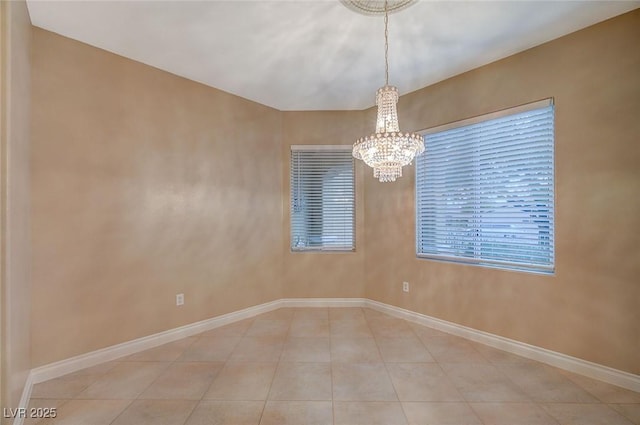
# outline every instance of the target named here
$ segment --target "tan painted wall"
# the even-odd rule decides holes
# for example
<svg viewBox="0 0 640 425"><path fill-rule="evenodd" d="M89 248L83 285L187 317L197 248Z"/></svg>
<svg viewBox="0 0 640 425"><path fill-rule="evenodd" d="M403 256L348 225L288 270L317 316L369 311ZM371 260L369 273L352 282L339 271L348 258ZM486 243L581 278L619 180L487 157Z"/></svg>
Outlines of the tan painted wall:
<svg viewBox="0 0 640 425"><path fill-rule="evenodd" d="M640 372L640 191L640 9L402 97L399 108L400 126L407 130L418 130L554 96L556 107L556 276L546 276L430 261L415 258L414 213L414 168L408 167L405 177L392 185L379 184L371 178L365 178L366 265L367 297L377 300L633 373ZM403 294L400 287L403 280L411 281L411 293ZM369 111L368 125L373 125L373 111Z"/></svg>
<svg viewBox="0 0 640 425"><path fill-rule="evenodd" d="M282 203L281 112L47 32L33 28L33 147L32 151L33 253L33 313L32 317L33 367L276 299L282 297ZM183 307L175 307L175 294L183 292L187 301Z"/></svg>
<svg viewBox="0 0 640 425"><path fill-rule="evenodd" d="M352 145L355 140L363 135L362 123L363 111L313 111L311 112L283 112L283 144L282 148L283 172L283 200L284 219L282 224L284 259L284 296L290 298L310 298L323 297L334 298L363 297L365 292L364 269L364 199L363 168L362 164L356 164L356 247L355 252L346 253L290 252L290 150L292 145L310 145L317 144Z"/></svg>
<svg viewBox="0 0 640 425"><path fill-rule="evenodd" d="M31 302L30 283L29 166L30 116L30 63L31 25L25 1L1 2L1 28L2 56L0 60L2 77L0 138L1 142L0 165L2 193L1 203L2 224L0 231L2 236L1 253L1 293L0 322L2 326L1 355L2 384L0 390L2 397L1 407L17 408L30 367L30 306ZM11 421L1 418L3 424Z"/></svg>

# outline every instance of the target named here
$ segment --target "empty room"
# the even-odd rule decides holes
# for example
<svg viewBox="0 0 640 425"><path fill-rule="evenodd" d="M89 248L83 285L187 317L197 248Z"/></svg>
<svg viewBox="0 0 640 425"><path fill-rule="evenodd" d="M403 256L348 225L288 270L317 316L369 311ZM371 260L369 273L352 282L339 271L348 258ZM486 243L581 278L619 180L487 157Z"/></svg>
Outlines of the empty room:
<svg viewBox="0 0 640 425"><path fill-rule="evenodd" d="M640 1L465 1L397 0L113 1L1 0L0 207L1 425L285 425L640 425Z"/></svg>

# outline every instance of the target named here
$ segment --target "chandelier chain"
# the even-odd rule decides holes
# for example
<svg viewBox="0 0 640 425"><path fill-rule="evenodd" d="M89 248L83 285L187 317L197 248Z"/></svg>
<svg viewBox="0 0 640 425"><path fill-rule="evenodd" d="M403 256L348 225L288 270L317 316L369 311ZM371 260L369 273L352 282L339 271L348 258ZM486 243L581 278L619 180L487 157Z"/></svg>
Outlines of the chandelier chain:
<svg viewBox="0 0 640 425"><path fill-rule="evenodd" d="M385 85L388 85L389 77L388 54L388 0L385 0L385 11L384 9L385 15L384 17L385 33Z"/></svg>

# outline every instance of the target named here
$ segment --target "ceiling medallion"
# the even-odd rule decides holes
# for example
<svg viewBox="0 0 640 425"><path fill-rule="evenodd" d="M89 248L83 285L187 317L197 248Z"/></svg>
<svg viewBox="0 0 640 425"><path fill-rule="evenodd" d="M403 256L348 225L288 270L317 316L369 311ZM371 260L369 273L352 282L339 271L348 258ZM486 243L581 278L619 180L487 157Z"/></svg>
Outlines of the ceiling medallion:
<svg viewBox="0 0 640 425"><path fill-rule="evenodd" d="M340 0L342 4L351 10L362 14L372 16L385 14L385 1L377 0ZM387 6L387 13L389 14L397 12L408 7L417 2L417 0L389 0Z"/></svg>

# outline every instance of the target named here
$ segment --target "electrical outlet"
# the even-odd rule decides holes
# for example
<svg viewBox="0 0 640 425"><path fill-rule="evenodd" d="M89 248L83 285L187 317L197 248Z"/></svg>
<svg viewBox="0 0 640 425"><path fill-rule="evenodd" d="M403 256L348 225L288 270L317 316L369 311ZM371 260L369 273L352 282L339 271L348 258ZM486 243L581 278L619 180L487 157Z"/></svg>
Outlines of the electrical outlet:
<svg viewBox="0 0 640 425"><path fill-rule="evenodd" d="M402 287L403 292L409 292L409 282L405 282L407 281L403 282Z"/></svg>
<svg viewBox="0 0 640 425"><path fill-rule="evenodd" d="M176 295L176 305L179 306L184 305L184 294L182 293Z"/></svg>

